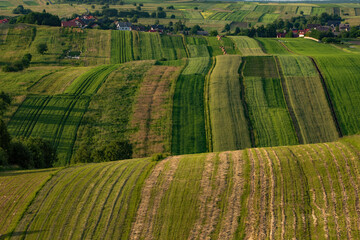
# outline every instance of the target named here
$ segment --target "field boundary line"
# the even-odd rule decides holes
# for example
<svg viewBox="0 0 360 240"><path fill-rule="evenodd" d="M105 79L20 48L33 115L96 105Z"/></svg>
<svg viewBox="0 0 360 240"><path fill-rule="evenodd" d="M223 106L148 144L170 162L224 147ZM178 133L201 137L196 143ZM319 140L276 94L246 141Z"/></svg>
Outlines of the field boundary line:
<svg viewBox="0 0 360 240"><path fill-rule="evenodd" d="M303 144L304 143L304 139L302 134L301 131L300 126L294 111L289 95L289 93L286 82L285 77L283 74L280 63L278 57L274 56L274 57L276 64L277 69L280 77L280 80L284 98L285 98L285 102L291 119L293 124L294 129L296 134L297 139L299 144Z"/></svg>
<svg viewBox="0 0 360 240"><path fill-rule="evenodd" d="M182 38L182 42L188 59L189 57L190 59L190 53L187 46L185 36L184 34L181 34Z"/></svg>
<svg viewBox="0 0 360 240"><path fill-rule="evenodd" d="M210 57L211 65L207 75L205 76L204 89L204 97L205 125L206 141L207 149L210 153L211 152L213 151L212 132L211 124L210 109L210 105L209 101L210 95L209 93L210 89L210 83L211 75L215 67L216 63L216 58L214 57Z"/></svg>
<svg viewBox="0 0 360 240"><path fill-rule="evenodd" d="M343 135L341 131L340 125L338 120L336 114L333 102L332 102L329 91L326 84L325 79L319 67L314 58L309 56L309 57L311 60L318 73L323 87L328 104L331 112L332 117L336 127L339 137L342 137Z"/></svg>

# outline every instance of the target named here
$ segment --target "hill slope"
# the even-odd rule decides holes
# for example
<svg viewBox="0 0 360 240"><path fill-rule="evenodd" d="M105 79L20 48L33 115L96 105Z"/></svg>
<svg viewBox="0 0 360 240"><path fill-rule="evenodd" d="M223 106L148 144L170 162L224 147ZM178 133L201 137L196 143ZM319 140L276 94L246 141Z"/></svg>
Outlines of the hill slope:
<svg viewBox="0 0 360 240"><path fill-rule="evenodd" d="M29 205L14 229L10 228L1 229L2 238L33 238L48 239L52 238L65 239L81 238L129 239L185 239L189 238L236 239L248 238L259 239L269 238L276 239L300 239L349 238L358 239L360 235L359 179L360 175L360 136L346 137L336 142L285 147L248 149L239 151L190 155L170 157L157 163L146 159L129 160L76 166L65 168L59 171L42 187L33 200L27 199ZM2 172L0 179L10 178L14 189L22 189L27 181L17 181L24 173L11 174ZM0 201L1 206L8 204L9 199L3 197L9 193L2 189ZM7 219L15 222L18 217L8 216Z"/></svg>

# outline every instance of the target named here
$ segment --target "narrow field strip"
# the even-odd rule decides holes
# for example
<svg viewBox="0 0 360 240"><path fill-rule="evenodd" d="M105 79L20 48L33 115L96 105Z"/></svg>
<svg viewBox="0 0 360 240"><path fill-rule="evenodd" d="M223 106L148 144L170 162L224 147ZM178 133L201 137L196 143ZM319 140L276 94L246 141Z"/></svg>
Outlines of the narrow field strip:
<svg viewBox="0 0 360 240"><path fill-rule="evenodd" d="M241 89L238 71L241 63L241 56L218 56L216 59L216 64L210 76L209 89L209 104L211 127L212 133L213 151L218 151L242 149L251 146L250 133L248 127L248 123L245 115L243 102L241 100Z"/></svg>
<svg viewBox="0 0 360 240"><path fill-rule="evenodd" d="M132 226L130 237L130 239L152 239L154 230L154 223L156 215L159 210L161 200L168 189L170 185L174 178L174 175L177 170L180 159L180 157L171 157L164 160L157 164L151 174L145 182L145 186L141 193L141 201L138 209L136 215L135 221Z"/></svg>
<svg viewBox="0 0 360 240"><path fill-rule="evenodd" d="M301 56L278 56L280 61L289 99L288 105L290 105L294 112L297 121L299 125L299 129L304 143L312 143L336 140L339 136L335 123L332 116L330 108L327 101L321 81L315 68L307 57Z"/></svg>
<svg viewBox="0 0 360 240"><path fill-rule="evenodd" d="M153 66L146 74L139 90L137 99L134 106L134 109L131 121L132 128L136 129L135 133L131 135L131 141L133 145L133 157L142 157L149 156L155 153L170 152L171 127L171 94L170 90L172 89L174 84L180 73L180 67L160 66Z"/></svg>
<svg viewBox="0 0 360 240"><path fill-rule="evenodd" d="M173 100L172 127L172 135L171 152L175 155L193 153L207 152L205 126L204 90L205 78L205 74L209 71L210 59L208 58L190 58L185 68L177 80Z"/></svg>

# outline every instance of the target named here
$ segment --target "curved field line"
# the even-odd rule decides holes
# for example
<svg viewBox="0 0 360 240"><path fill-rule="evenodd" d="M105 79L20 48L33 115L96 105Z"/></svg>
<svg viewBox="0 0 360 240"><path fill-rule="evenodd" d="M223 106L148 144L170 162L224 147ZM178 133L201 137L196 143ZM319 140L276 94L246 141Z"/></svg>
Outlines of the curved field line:
<svg viewBox="0 0 360 240"><path fill-rule="evenodd" d="M257 214L255 210L256 201L255 196L257 177L255 166L255 162L253 154L251 150L252 149L248 149L248 154L251 166L251 172L250 177L251 175L250 182L250 193L248 201L248 214L246 222L246 239L256 239L255 235L256 217Z"/></svg>
<svg viewBox="0 0 360 240"><path fill-rule="evenodd" d="M241 213L241 206L240 202L244 189L244 180L243 176L244 162L242 158L243 151L237 151L231 153L233 164L233 182L230 196L228 198L228 202L227 204L228 208L225 214L224 219L224 223L220 231L218 239L231 239L233 238L239 223L238 220Z"/></svg>
<svg viewBox="0 0 360 240"><path fill-rule="evenodd" d="M321 186L323 196L323 200L325 205L324 207L321 207L317 205L315 199L314 201L314 205L322 212L322 216L324 223L324 228L325 236L323 236L327 239L329 239L330 235L329 234L329 229L327 217L329 210L327 193L325 188L323 179L319 171L316 167L314 159L313 159L311 154L306 150L305 146L301 146L301 149L307 154L308 158L311 162L314 169L317 175L317 177ZM315 192L312 193L315 194Z"/></svg>
<svg viewBox="0 0 360 240"><path fill-rule="evenodd" d="M259 162L260 170L259 174L260 194L260 205L259 207L261 212L258 213L258 219L259 224L257 237L261 239L265 239L267 237L267 233L269 228L267 221L267 217L269 209L268 208L269 204L268 203L268 194L269 196L268 189L268 184L269 180L268 179L266 170L265 161L262 157L260 152L258 148L254 148L255 152Z"/></svg>
<svg viewBox="0 0 360 240"><path fill-rule="evenodd" d="M324 145L327 149L331 155L334 162L335 163L339 181L342 191L343 198L343 202L346 224L347 238L350 239L354 239L352 238L351 227L351 219L349 215L350 213L348 205L348 198L349 198L345 187L343 178L342 173L340 170L340 167L337 159L333 151L326 142Z"/></svg>
<svg viewBox="0 0 360 240"><path fill-rule="evenodd" d="M335 226L336 231L337 239L341 239L340 227L339 226L338 220L339 218L337 214L337 213L336 194L334 190L333 183L329 170L329 168L325 160L323 160L324 167L325 167L328 178L329 185L330 185L331 194L331 198L334 208L333 206L333 210L332 214L334 218ZM307 145L319 156L320 156L319 152L310 145ZM322 151L322 155L324 158L324 151L323 149L319 149Z"/></svg>
<svg viewBox="0 0 360 240"><path fill-rule="evenodd" d="M157 211L160 205L161 200L166 191L170 185L172 181L179 162L181 157L172 157L164 160L157 164L151 174L144 183L144 187L141 194L141 201L139 207L137 211L136 220L132 226L131 233L129 239L149 239L153 238L152 234L153 230L153 225ZM159 176L164 174L162 182L157 182L160 180ZM169 169L165 171L166 164L170 164ZM158 191L154 197L156 187Z"/></svg>
<svg viewBox="0 0 360 240"><path fill-rule="evenodd" d="M212 185L212 180L218 176L213 176L213 172L215 167L214 161L215 153L211 153L207 155L204 166L204 170L202 176L200 185L202 190L199 197L199 203L202 207L200 208L199 217L196 221L193 228L190 233L188 239L194 239L201 234L202 238L210 235L206 233L210 230L206 228L204 226L205 221L209 218L209 216L211 213L206 206L208 202L213 203L214 199L212 197L214 193L216 186ZM210 207L212 208L214 207L211 203ZM215 195L216 197L219 195Z"/></svg>
<svg viewBox="0 0 360 240"><path fill-rule="evenodd" d="M276 178L274 175L273 165L272 161L269 156L268 152L264 149L262 149L265 156L266 157L270 172L270 177L271 175L270 181L271 186L270 203L270 228L269 237L270 239L274 239L275 238L276 224L277 221L275 211L275 189L277 184L276 183ZM259 151L258 154L260 154L260 152L259 150L256 151Z"/></svg>
<svg viewBox="0 0 360 240"><path fill-rule="evenodd" d="M37 122L40 117L40 116L52 98L51 96L47 96L40 107L38 107L34 114L34 116L31 121L30 123L30 127L29 125L26 130L22 135L26 135L24 136L29 137L31 134Z"/></svg>
<svg viewBox="0 0 360 240"><path fill-rule="evenodd" d="M284 184L284 177L282 171L281 163L279 158L277 154L273 149L272 152L274 156L276 161L279 168L281 189L281 200L280 204L281 212L281 239L284 239L285 237L285 226L286 222L285 207L285 202L284 195L285 191ZM266 150L263 151L267 152Z"/></svg>

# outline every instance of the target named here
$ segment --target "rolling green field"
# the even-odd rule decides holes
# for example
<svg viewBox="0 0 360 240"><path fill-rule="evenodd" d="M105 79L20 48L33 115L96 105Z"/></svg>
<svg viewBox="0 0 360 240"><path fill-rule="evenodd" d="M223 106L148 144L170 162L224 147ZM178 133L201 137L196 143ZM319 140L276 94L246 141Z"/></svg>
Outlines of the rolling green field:
<svg viewBox="0 0 360 240"><path fill-rule="evenodd" d="M288 104L294 113L293 119L300 143L312 143L336 140L339 136L329 104L326 97L324 89L317 71L310 59L304 56L278 56L284 78L283 86L288 97Z"/></svg>
<svg viewBox="0 0 360 240"><path fill-rule="evenodd" d="M15 208L19 213L13 225L1 232L3 239L42 238L54 237L64 239L78 238L135 239L149 238L164 239L186 239L195 237L216 239L269 238L278 238L316 239L349 237L356 239L360 237L358 229L359 209L358 182L360 165L357 160L360 149L360 136L353 136L329 143L283 147L250 149L238 151L170 157L158 162L147 159L138 159L74 166L55 171L18 172L14 171L0 172L0 178L12 183L12 187L0 190L1 196L7 196L10 192L20 192L33 182L32 188L27 190L29 198L1 198L2 203L6 206L15 201ZM28 204L27 208L20 207L22 202ZM51 172L55 173L46 181Z"/></svg>
<svg viewBox="0 0 360 240"><path fill-rule="evenodd" d="M213 151L219 151L241 149L251 146L250 131L249 133L248 121L245 114L244 104L241 97L240 77L238 71L242 61L240 56L220 56L216 57L216 64L211 74L209 82L209 105Z"/></svg>
<svg viewBox="0 0 360 240"><path fill-rule="evenodd" d="M294 130L293 124L290 117L283 94L282 90L280 77L277 68L276 63L273 57L269 56L270 57L249 57L245 58L245 65L243 71L243 83L245 91L245 99L249 113L249 117L252 127L252 132L255 146L259 147L272 146L294 145L298 143L297 137Z"/></svg>
<svg viewBox="0 0 360 240"><path fill-rule="evenodd" d="M177 80L173 100L172 144L172 154L177 155L182 154L207 152L206 142L205 125L204 90L205 76L209 69L210 59L202 57L203 58L190 58L186 66Z"/></svg>

